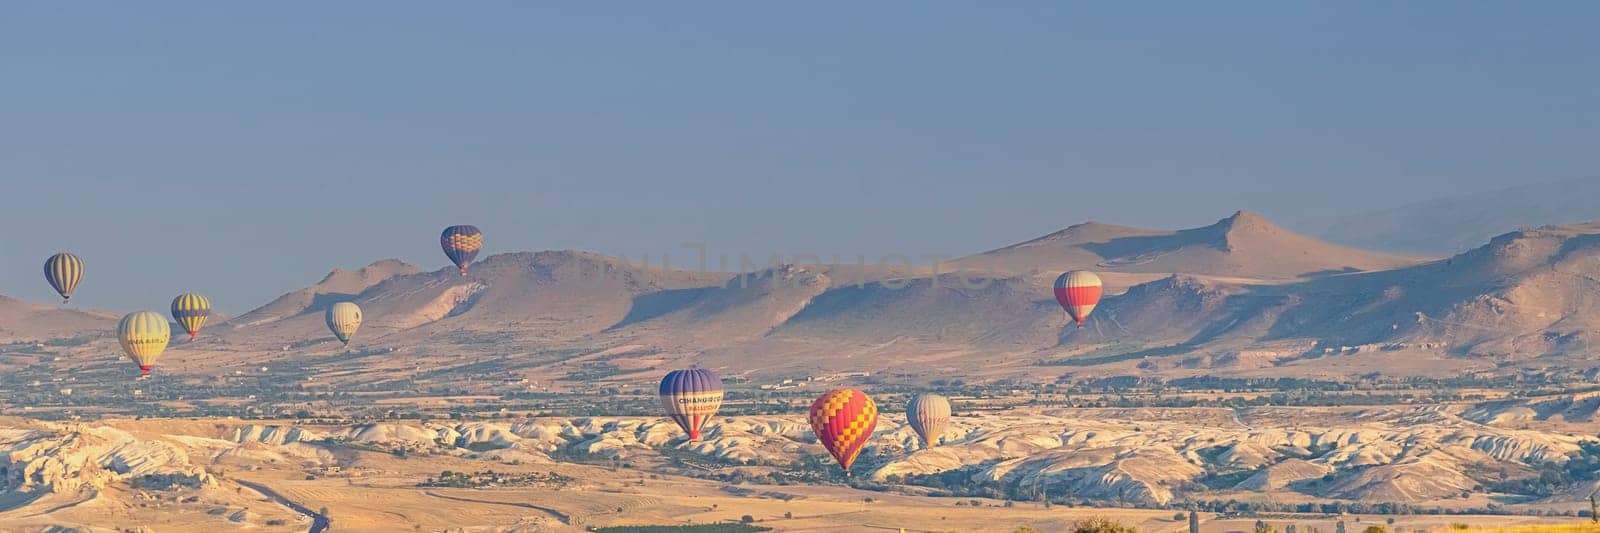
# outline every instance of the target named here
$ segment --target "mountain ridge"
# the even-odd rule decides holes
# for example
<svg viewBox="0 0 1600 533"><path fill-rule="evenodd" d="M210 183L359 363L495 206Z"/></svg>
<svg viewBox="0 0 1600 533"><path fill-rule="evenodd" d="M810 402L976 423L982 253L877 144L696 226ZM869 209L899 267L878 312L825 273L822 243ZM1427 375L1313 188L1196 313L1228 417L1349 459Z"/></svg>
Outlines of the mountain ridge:
<svg viewBox="0 0 1600 533"><path fill-rule="evenodd" d="M910 379L976 365L993 377L1037 376L1040 365L1074 367L1070 372L1178 377L1214 372L1232 375L1324 375L1335 380L1372 371L1439 374L1488 370L1514 372L1544 355L1578 372L1593 366L1580 356L1595 345L1600 319L1600 222L1513 231L1451 258L1427 260L1380 254L1355 254L1290 232L1244 210L1205 227L1166 231L1087 223L976 256L1022 249L1035 266L1020 273L961 266L939 275L856 276L822 265L780 265L745 274L670 269L582 251L509 252L485 257L464 277L451 267L428 271L394 260L377 261L359 270L333 270L316 284L291 292L170 351L199 368L243 366L269 352L271 361L336 365L342 374L396 374L490 357L517 376L636 379L654 367L700 365L774 375L806 375L839 368L896 372ZM1158 251L1151 261L1114 263L1124 271L1102 271L1110 290L1084 328L1068 326L1049 292L1056 258L1077 253L1107 259L1146 257ZM367 318L350 349L416 360L410 369L344 356L324 326L320 307L344 299L361 304ZM114 315L80 323L104 337ZM567 363L607 367L606 374L562 368ZM1386 362L1403 354L1404 366ZM1151 265L1180 268L1161 273Z"/></svg>
<svg viewBox="0 0 1600 533"><path fill-rule="evenodd" d="M1351 246L1401 253L1417 253L1433 255L1453 254L1473 248L1493 237L1514 229L1577 223L1600 219L1600 177L1540 182L1487 191L1454 195L1377 210L1343 215L1319 217L1296 221L1294 227L1321 238Z"/></svg>
<svg viewBox="0 0 1600 533"><path fill-rule="evenodd" d="M1340 272L1382 270L1419 263L1424 259L1366 251L1325 243L1280 227L1257 213L1241 210L1210 225L1182 230L1155 230L1088 222L1020 243L957 259L954 264L967 268L998 267L1014 273L1034 271L1082 269L1124 273L1176 273L1281 280Z"/></svg>

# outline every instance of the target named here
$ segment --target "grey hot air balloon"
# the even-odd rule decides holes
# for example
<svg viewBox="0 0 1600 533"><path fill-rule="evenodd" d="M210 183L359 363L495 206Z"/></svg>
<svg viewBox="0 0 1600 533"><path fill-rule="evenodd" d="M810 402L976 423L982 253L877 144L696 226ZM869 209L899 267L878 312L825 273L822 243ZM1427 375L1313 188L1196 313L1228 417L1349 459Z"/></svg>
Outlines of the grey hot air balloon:
<svg viewBox="0 0 1600 533"><path fill-rule="evenodd" d="M47 282L63 297L63 303L69 302L73 292L83 277L83 261L71 253L57 253L46 260L44 267L44 272Z"/></svg>
<svg viewBox="0 0 1600 533"><path fill-rule="evenodd" d="M362 322L362 310L355 304L351 302L338 302L328 308L325 317L328 328L339 340L347 346L358 330Z"/></svg>
<svg viewBox="0 0 1600 533"><path fill-rule="evenodd" d="M951 415L951 407L948 399L940 395L929 393L922 393L911 399L907 408L907 420L921 438L926 447L937 445L949 422Z"/></svg>

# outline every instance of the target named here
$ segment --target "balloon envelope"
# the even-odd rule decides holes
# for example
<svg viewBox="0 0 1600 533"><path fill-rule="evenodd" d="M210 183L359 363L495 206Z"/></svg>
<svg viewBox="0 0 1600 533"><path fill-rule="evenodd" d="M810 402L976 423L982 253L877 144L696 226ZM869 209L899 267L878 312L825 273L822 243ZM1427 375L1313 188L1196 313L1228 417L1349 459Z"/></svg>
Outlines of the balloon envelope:
<svg viewBox="0 0 1600 533"><path fill-rule="evenodd" d="M724 394L724 387L719 377L713 372L703 369L690 369L688 370L675 370L667 374L660 383L659 393L662 404L667 414L685 431L689 434L691 441L699 441L702 427L713 417L719 408Z"/></svg>
<svg viewBox="0 0 1600 533"><path fill-rule="evenodd" d="M82 278L83 272L83 263L79 257L69 253L59 253L48 258L44 265L44 272L46 279L50 284L63 298L64 303L69 300Z"/></svg>
<svg viewBox="0 0 1600 533"><path fill-rule="evenodd" d="M176 297L171 304L171 312L173 317L184 329L193 340L210 315L211 307L207 298L195 293L184 293Z"/></svg>
<svg viewBox="0 0 1600 533"><path fill-rule="evenodd" d="M139 311L125 315L118 324L118 339L125 353L138 365L142 375L148 375L156 360L165 350L170 339L170 328L165 317L151 311Z"/></svg>
<svg viewBox="0 0 1600 533"><path fill-rule="evenodd" d="M477 255L483 244L483 234L477 227L469 225L457 225L444 228L440 238L442 247L446 255L458 268L462 276L466 274L469 264Z"/></svg>
<svg viewBox="0 0 1600 533"><path fill-rule="evenodd" d="M925 446L937 445L941 436L948 424L951 416L951 405L947 398L940 395L929 393L922 393L911 399L907 407L907 421L921 438Z"/></svg>
<svg viewBox="0 0 1600 533"><path fill-rule="evenodd" d="M362 322L362 311L357 305L351 302L338 302L327 308L325 320L330 331L343 343L347 345L358 330Z"/></svg>
<svg viewBox="0 0 1600 533"><path fill-rule="evenodd" d="M858 390L842 388L827 391L812 404L809 417L813 430L820 442L838 462L847 476L853 463L872 435L877 423L877 408L871 398Z"/></svg>
<svg viewBox="0 0 1600 533"><path fill-rule="evenodd" d="M1092 313L1102 294L1102 283L1098 276L1091 272L1078 270L1067 272L1061 275L1055 280L1054 293L1058 302L1072 319L1081 326L1086 318Z"/></svg>

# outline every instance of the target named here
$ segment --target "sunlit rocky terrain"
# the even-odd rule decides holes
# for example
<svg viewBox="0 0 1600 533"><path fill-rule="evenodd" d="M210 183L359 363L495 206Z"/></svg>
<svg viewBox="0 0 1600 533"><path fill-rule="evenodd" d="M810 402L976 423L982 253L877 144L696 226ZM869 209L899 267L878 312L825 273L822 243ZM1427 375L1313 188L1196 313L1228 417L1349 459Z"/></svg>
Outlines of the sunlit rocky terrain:
<svg viewBox="0 0 1600 533"><path fill-rule="evenodd" d="M801 415L724 417L711 424L702 442L688 442L672 422L653 417L543 417L469 421L333 423L327 420L103 420L91 423L4 419L0 437L4 515L10 524L79 526L136 525L159 530L247 525L268 530L303 530L322 518L363 531L405 526L542 530L591 525L704 522L756 513L776 527L797 527L781 515L817 514L812 503L874 500L867 515L916 527L940 527L931 516L899 516L923 507L950 511L974 498L997 506L995 518L1020 525L1061 525L1095 508L1147 508L1116 512L1152 526L1165 524L1161 510L1207 509L1207 523L1228 524L1227 500L1300 514L1307 524L1346 510L1423 519L1427 513L1577 514L1595 482L1536 497L1496 491L1503 475L1513 478L1574 460L1593 460L1584 448L1594 401L1582 397L1565 399L1566 414L1586 421L1549 420L1549 406L1523 401L1429 406L1337 408L1064 408L969 412L956 417L940 445L923 449L901 415L885 415L850 480L829 463ZM512 508L482 516L458 507L443 512L444 498ZM699 507L682 502L698 493L711 502ZM604 493L592 500L574 493Z"/></svg>
<svg viewBox="0 0 1600 533"><path fill-rule="evenodd" d="M750 520L777 529L911 528L969 531L1000 525L1055 530L1099 512L1156 532L1179 528L1176 512L1200 511L1206 531L1246 530L1263 515L1331 531L1341 515L1392 518L1418 528L1576 517L1600 485L1594 333L1600 325L1600 224L1553 226L1508 232L1460 255L1435 259L1357 250L1301 236L1242 211L1199 229L1154 230L1088 223L935 266L783 263L737 272L675 268L578 251L516 252L484 256L467 276L386 260L326 274L320 281L208 326L197 340L175 339L150 379L140 381L110 332L119 312L0 300L0 531L256 530L409 530L526 531ZM852 477L845 478L817 444L803 414L812 397L838 385L860 388L877 399L884 414ZM715 370L729 387L728 400L701 442L688 443L660 413L653 386L667 370L692 366ZM1073 267L1100 271L1109 293L1084 328L1068 326L1048 291L1054 275ZM939 446L921 448L900 414L908 395L931 389L955 398L957 414ZM360 303L368 321L346 349L323 326L323 309L340 300Z"/></svg>

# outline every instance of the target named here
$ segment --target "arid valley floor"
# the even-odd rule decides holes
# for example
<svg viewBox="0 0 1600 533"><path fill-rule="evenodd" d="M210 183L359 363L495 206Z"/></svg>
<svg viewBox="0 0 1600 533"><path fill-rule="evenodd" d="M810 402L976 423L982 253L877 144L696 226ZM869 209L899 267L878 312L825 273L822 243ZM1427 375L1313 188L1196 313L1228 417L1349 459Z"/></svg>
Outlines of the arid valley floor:
<svg viewBox="0 0 1600 533"><path fill-rule="evenodd" d="M784 531L1000 531L1025 526L1052 532L1086 517L1107 516L1149 532L1185 530L1173 516L1196 502L1238 501L1291 506L1282 512L1201 511L1203 532L1246 530L1257 520L1333 531L1336 522L1394 523L1391 530L1436 529L1456 524L1574 523L1573 517L1521 516L1586 511L1595 482L1538 499L1484 490L1485 485L1578 450L1600 398L1581 396L1532 401L1501 401L1423 406L1316 408L1024 408L971 412L958 418L942 446L921 450L900 416L885 416L853 487L829 469L802 416L736 416L716 421L702 443L688 443L672 424L656 418L548 417L458 421L338 423L323 421L211 419L47 422L10 418L0 421L0 449L7 451L7 499L0 508L0 530L36 531L55 526L91 531L203 531L240 527L266 531L301 531L326 518L340 531L557 531L609 526L711 523L751 517L757 525ZM1355 514L1321 508L1320 503L1384 502L1404 505L1388 513ZM916 477L962 467L961 484L981 490L968 495ZM1504 515L1427 513L1472 513L1492 508ZM1300 513L1297 504L1319 504Z"/></svg>

